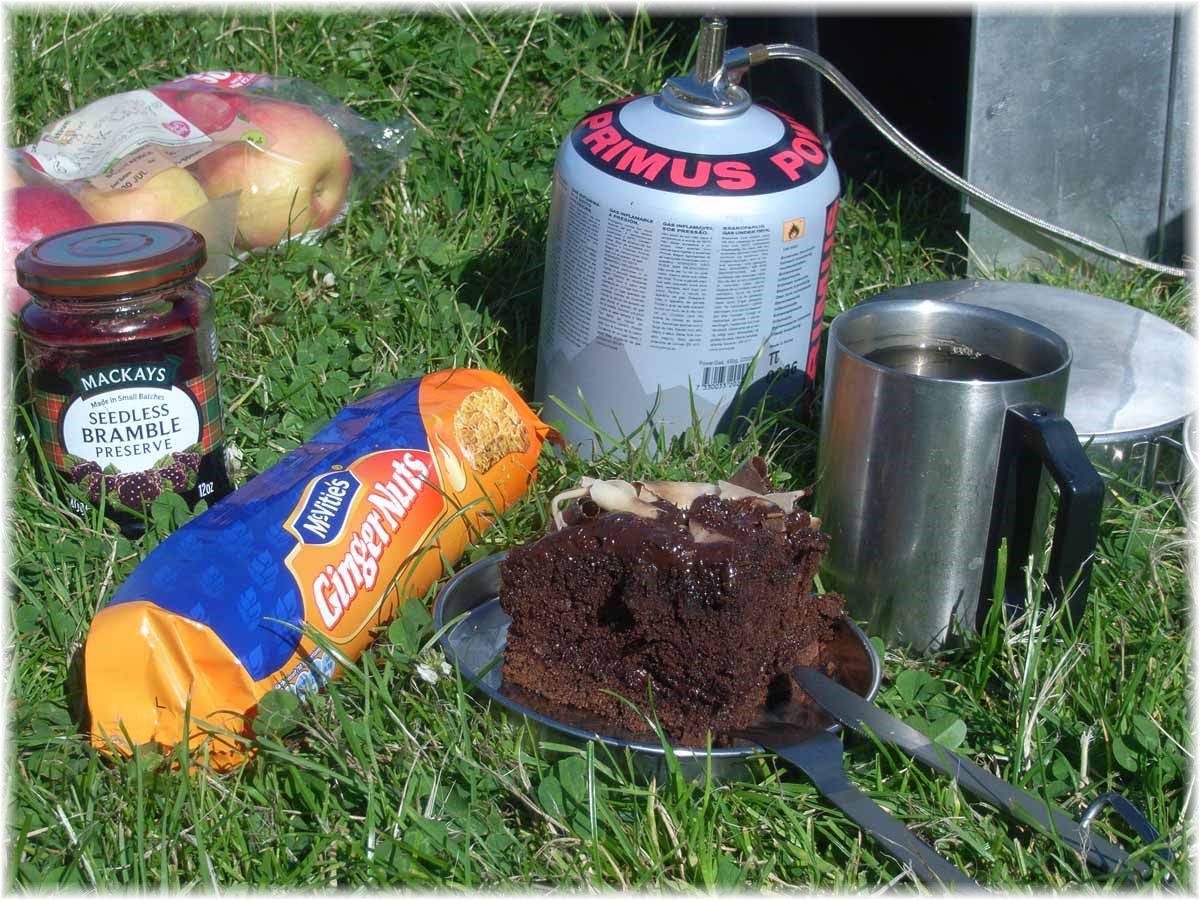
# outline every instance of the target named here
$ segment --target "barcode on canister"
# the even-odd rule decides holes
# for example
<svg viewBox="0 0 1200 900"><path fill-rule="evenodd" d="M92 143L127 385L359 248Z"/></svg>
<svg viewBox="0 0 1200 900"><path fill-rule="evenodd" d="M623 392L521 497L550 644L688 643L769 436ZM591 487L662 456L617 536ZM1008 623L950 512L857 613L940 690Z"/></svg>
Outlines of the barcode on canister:
<svg viewBox="0 0 1200 900"><path fill-rule="evenodd" d="M739 385L750 366L749 362L735 364L703 367L702 372L701 389L716 389Z"/></svg>

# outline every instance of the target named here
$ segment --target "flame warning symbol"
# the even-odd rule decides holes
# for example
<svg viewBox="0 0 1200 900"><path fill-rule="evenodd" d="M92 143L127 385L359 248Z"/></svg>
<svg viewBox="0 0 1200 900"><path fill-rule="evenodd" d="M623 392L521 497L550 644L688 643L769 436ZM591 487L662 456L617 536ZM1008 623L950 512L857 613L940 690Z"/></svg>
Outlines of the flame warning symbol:
<svg viewBox="0 0 1200 900"><path fill-rule="evenodd" d="M785 243L803 237L805 230L805 218L797 218L783 223L782 230L782 238Z"/></svg>

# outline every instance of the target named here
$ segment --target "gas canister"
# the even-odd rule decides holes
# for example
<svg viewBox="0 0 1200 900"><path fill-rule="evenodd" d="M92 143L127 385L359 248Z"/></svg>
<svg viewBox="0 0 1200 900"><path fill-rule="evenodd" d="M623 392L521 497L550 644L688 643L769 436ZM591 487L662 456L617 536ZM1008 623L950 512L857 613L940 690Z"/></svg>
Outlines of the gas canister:
<svg viewBox="0 0 1200 900"><path fill-rule="evenodd" d="M586 455L594 452L593 433L642 441L652 431L671 437L697 424L706 435L728 426L742 398L753 398L768 382L798 391L813 380L840 188L835 164L814 131L781 112L754 103L738 82L752 60L740 49L726 54L724 20L704 19L694 73L669 80L658 94L637 96L603 106L582 119L563 142L556 163L548 238L535 393L545 412Z"/></svg>

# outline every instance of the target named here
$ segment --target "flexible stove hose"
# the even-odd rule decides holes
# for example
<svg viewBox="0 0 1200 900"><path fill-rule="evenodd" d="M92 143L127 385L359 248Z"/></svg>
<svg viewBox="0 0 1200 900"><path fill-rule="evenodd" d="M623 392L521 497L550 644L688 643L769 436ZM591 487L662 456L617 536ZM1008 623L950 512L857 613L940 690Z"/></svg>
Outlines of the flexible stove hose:
<svg viewBox="0 0 1200 900"><path fill-rule="evenodd" d="M890 142L930 173L960 192L1047 233L1112 259L1160 274L1187 279L1192 273L1190 269L1168 266L1108 247L1096 241L1027 213L973 185L929 156L895 127L832 65L818 54L801 47L785 44L753 45L743 50L731 50L726 60L726 69L736 71L739 66L754 65L773 59L791 60L805 64L816 70L844 95Z"/></svg>

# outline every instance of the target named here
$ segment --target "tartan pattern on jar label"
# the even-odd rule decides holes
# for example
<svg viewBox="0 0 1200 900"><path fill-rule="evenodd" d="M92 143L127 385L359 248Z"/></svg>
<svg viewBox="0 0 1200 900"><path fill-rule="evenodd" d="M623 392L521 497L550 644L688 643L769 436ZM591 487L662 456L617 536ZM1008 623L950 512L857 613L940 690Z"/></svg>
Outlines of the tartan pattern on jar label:
<svg viewBox="0 0 1200 900"><path fill-rule="evenodd" d="M73 395L34 389L34 407L39 439L48 460L60 472L68 472L67 458L70 453L63 440L63 420L67 410L77 396ZM188 394L195 402L199 416L199 452L204 456L221 444L223 439L222 412L216 370L190 379L172 386ZM171 449L184 450L183 446Z"/></svg>

